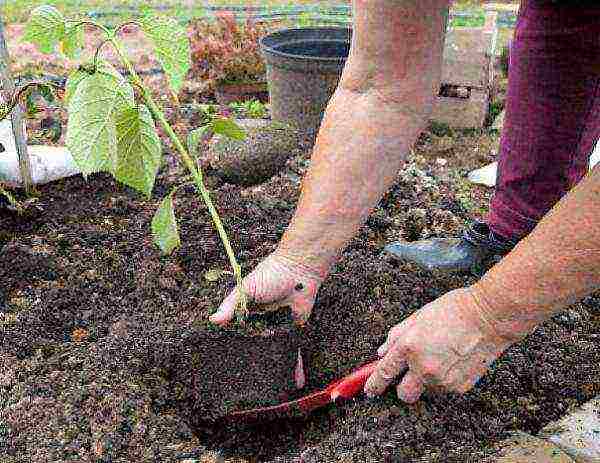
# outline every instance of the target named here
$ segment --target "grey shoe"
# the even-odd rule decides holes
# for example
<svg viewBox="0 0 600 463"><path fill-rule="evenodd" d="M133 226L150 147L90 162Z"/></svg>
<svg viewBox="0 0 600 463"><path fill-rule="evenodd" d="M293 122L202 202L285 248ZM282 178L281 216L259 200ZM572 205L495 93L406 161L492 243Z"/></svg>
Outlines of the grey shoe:
<svg viewBox="0 0 600 463"><path fill-rule="evenodd" d="M412 263L426 270L446 272L463 272L476 271L481 268L488 259L495 258L499 259L510 252L518 242L506 239L492 232L486 223L476 221L464 233L462 238L436 238L412 242L395 242L388 245L384 248L384 254L403 261Z"/></svg>

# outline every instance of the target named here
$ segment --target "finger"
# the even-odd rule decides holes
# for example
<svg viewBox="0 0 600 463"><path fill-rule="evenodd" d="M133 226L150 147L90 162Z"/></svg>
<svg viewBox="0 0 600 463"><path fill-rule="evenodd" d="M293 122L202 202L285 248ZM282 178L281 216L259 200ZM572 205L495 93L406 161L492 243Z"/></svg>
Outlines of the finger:
<svg viewBox="0 0 600 463"><path fill-rule="evenodd" d="M379 348L377 352L379 357L384 357L389 350L392 345L401 337L403 330L404 324L402 323L391 328L388 333L386 340Z"/></svg>
<svg viewBox="0 0 600 463"><path fill-rule="evenodd" d="M209 321L216 324L222 325L226 325L233 317L235 312L235 308L237 304L237 300L238 292L235 288L223 301L216 312L209 317Z"/></svg>
<svg viewBox="0 0 600 463"><path fill-rule="evenodd" d="M369 378L365 386L365 393L370 397L383 393L396 377L403 372L407 368L407 364L400 349L392 348L379 362L375 371Z"/></svg>
<svg viewBox="0 0 600 463"><path fill-rule="evenodd" d="M301 297L297 297L292 299L291 306L291 313L292 317L296 324L300 326L304 326L308 321L310 317L314 303L314 301Z"/></svg>
<svg viewBox="0 0 600 463"><path fill-rule="evenodd" d="M317 288L311 283L299 283L294 287L292 296L290 296L291 313L294 320L299 326L303 326L308 322L314 305Z"/></svg>
<svg viewBox="0 0 600 463"><path fill-rule="evenodd" d="M388 351L389 350L388 343L389 342L386 342L380 346L377 351L378 356L380 357L384 357Z"/></svg>
<svg viewBox="0 0 600 463"><path fill-rule="evenodd" d="M407 403L411 404L417 402L422 394L424 389L423 382L420 376L409 370L404 377L401 383L397 387L397 394L399 399Z"/></svg>

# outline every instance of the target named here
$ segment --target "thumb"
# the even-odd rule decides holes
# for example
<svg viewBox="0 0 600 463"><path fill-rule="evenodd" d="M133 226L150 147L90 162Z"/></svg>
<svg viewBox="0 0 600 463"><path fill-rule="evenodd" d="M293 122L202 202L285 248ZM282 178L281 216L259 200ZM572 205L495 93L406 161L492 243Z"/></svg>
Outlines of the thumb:
<svg viewBox="0 0 600 463"><path fill-rule="evenodd" d="M400 400L410 404L417 402L422 394L424 389L423 382L420 376L415 373L410 368L403 378L401 383L397 387L397 395Z"/></svg>
<svg viewBox="0 0 600 463"><path fill-rule="evenodd" d="M306 282L297 284L293 290L293 294L288 298L289 304L291 307L291 313L295 323L301 326L305 325L310 317L315 301L318 288L318 284L314 282Z"/></svg>
<svg viewBox="0 0 600 463"><path fill-rule="evenodd" d="M239 290L236 286L223 301L216 312L209 317L209 321L216 324L225 325L233 318L238 299ZM251 288L254 287L253 281L255 277L255 274L251 274L242 280L242 286L243 290L249 298L253 297L248 293L251 293Z"/></svg>
<svg viewBox="0 0 600 463"><path fill-rule="evenodd" d="M223 301L216 312L209 317L209 321L216 324L223 325L227 324L232 319L234 314L237 301L238 293L237 288L230 292L230 293Z"/></svg>

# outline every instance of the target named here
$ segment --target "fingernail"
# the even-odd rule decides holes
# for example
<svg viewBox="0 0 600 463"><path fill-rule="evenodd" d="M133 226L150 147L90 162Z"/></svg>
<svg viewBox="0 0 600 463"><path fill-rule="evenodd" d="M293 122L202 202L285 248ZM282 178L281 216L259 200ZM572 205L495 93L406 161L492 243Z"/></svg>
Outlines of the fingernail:
<svg viewBox="0 0 600 463"><path fill-rule="evenodd" d="M387 350L387 343L383 343L378 349L377 352L378 356L383 357L385 354Z"/></svg>

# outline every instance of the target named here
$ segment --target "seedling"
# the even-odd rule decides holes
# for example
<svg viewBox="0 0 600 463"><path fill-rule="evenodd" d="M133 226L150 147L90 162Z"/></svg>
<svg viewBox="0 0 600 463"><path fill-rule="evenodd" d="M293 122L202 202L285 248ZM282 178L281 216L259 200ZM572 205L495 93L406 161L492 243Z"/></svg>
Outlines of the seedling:
<svg viewBox="0 0 600 463"><path fill-rule="evenodd" d="M264 118L267 112L265 105L258 100L251 100L253 101L239 102L234 102L229 105L234 111L242 113L251 118Z"/></svg>
<svg viewBox="0 0 600 463"><path fill-rule="evenodd" d="M67 106L68 118L66 144L84 178L95 172L108 172L117 180L150 198L161 162L162 152L156 124L160 125L176 149L179 160L187 169L199 195L206 205L224 246L237 281L239 298L236 312L238 320L243 323L247 315L246 298L241 285L242 279L241 270L219 216L203 180L202 171L190 154L194 152L205 131L240 140L245 139L245 132L230 119L219 117L210 118L206 125L188 134L186 147L165 118L164 114L135 70L118 36L124 26L135 26L140 28L148 38L165 73L173 96L177 95L191 66L189 42L186 31L176 20L159 15L149 9L144 9L140 17L111 29L89 19L69 19L53 6L40 6L32 11L23 39L35 44L41 52L50 54L58 47L65 56L73 59L78 58L83 48L86 29L92 28L101 32L103 37L91 60L84 62L69 75L65 88L64 100ZM151 227L154 241L164 254L170 254L181 244L172 200L178 188L174 188L162 201L152 220ZM100 56L105 46L111 46L128 73L127 78ZM0 119L7 116L24 92L20 88L12 100L0 110ZM28 86L39 85L31 82Z"/></svg>

